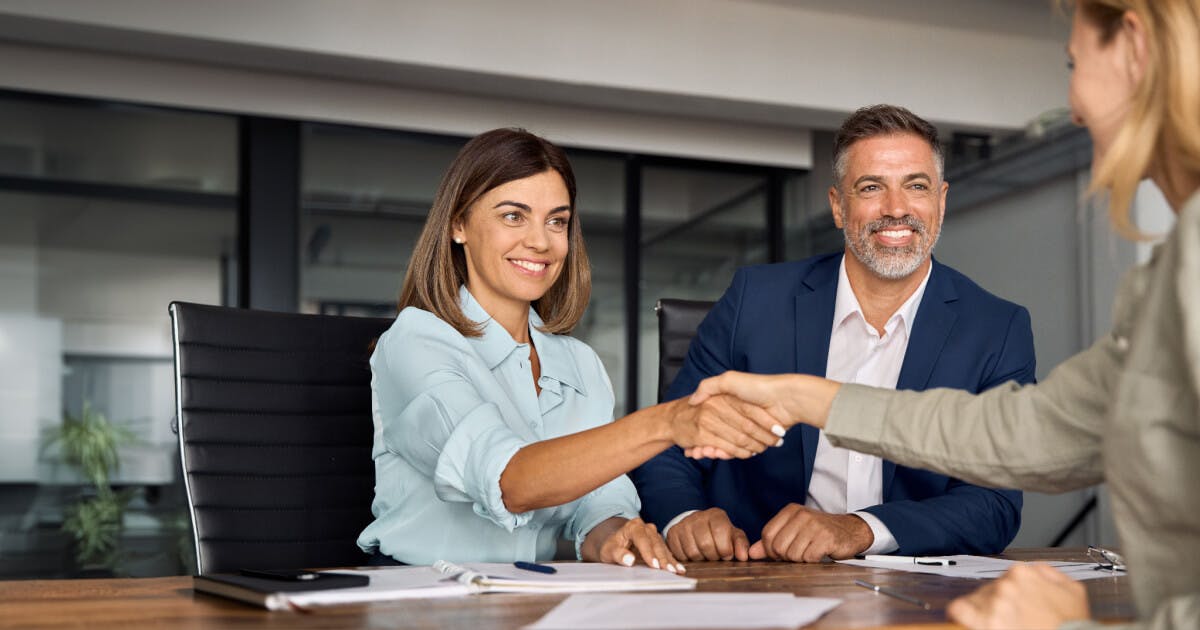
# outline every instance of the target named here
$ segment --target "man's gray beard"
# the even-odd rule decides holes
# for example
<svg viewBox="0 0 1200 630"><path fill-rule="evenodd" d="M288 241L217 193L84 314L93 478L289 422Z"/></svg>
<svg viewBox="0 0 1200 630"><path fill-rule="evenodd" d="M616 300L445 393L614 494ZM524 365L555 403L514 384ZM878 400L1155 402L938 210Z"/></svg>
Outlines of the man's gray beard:
<svg viewBox="0 0 1200 630"><path fill-rule="evenodd" d="M899 219L879 219L864 226L857 236L853 236L849 231L848 217L843 216L844 238L852 254L874 274L884 279L895 280L905 278L918 270L929 256L940 235L940 231L930 240L927 225L914 216L909 215ZM873 242L871 236L874 232L896 226L903 226L912 229L916 238L911 245L903 247L884 247Z"/></svg>

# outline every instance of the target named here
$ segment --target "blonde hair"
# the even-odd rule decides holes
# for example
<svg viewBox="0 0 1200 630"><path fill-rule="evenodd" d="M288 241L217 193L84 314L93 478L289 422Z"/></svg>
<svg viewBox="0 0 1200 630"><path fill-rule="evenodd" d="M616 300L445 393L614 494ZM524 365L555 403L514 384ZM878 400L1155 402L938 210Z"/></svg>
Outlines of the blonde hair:
<svg viewBox="0 0 1200 630"><path fill-rule="evenodd" d="M486 132L470 140L459 152L444 175L423 229L414 248L399 299L399 311L411 305L432 312L466 337L481 336L481 327L463 314L459 300L459 287L467 282L467 267L463 247L451 242L453 226L464 220L472 204L489 191L505 183L553 170L561 176L568 191L572 215L568 225L568 251L561 274L549 290L532 305L543 322L542 331L555 334L569 333L582 317L589 301L591 284L590 264L583 241L579 219L575 212L576 186L574 175L565 153L547 140L521 129L500 128Z"/></svg>
<svg viewBox="0 0 1200 630"><path fill-rule="evenodd" d="M1109 43L1120 29L1124 13L1131 11L1141 18L1146 30L1148 65L1131 101L1129 111L1106 154L1094 168L1090 192L1108 191L1110 216L1114 229L1123 236L1137 240L1146 237L1134 225L1130 217L1131 203L1141 180L1155 164L1177 163L1187 173L1200 175L1200 0L1063 0L1064 4L1073 5L1086 20L1100 28L1102 43Z"/></svg>

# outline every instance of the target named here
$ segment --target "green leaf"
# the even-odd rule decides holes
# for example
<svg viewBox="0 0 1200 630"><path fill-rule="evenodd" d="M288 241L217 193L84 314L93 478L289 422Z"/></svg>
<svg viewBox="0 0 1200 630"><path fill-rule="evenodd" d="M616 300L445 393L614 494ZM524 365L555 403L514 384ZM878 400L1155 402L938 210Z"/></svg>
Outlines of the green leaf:
<svg viewBox="0 0 1200 630"><path fill-rule="evenodd" d="M110 474L119 469L119 446L137 441L135 435L126 428L113 424L101 413L93 409L85 400L81 414L77 417L65 412L62 425L52 433L49 443L59 443L64 461L78 469L83 476L97 488L107 486Z"/></svg>
<svg viewBox="0 0 1200 630"><path fill-rule="evenodd" d="M64 412L63 423L51 433L45 446L58 443L64 461L79 471L94 486L95 496L82 499L66 509L62 530L72 537L76 546L76 560L82 566L103 566L116 569L119 558L119 545L125 509L132 496L129 491L115 492L109 483L110 474L118 470L120 461L119 447L124 444L136 443L136 437L130 430L112 423L85 401L80 415L76 417Z"/></svg>
<svg viewBox="0 0 1200 630"><path fill-rule="evenodd" d="M81 566L93 565L114 566L116 558L118 545L123 524L123 515L128 497L122 494L109 491L92 498L83 500L68 508L62 529L72 537L76 544L76 558Z"/></svg>

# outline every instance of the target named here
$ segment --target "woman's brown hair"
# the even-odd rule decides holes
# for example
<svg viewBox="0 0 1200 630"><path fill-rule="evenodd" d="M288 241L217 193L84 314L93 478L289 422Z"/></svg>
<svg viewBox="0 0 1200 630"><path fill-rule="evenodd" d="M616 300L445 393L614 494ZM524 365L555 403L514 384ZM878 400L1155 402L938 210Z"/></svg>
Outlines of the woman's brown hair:
<svg viewBox="0 0 1200 630"><path fill-rule="evenodd" d="M481 335L480 326L464 315L459 304L459 287L467 282L467 269L463 247L452 242L452 227L464 220L474 202L497 186L552 170L561 176L568 191L572 217L568 224L568 250L563 269L555 284L532 305L545 324L539 329L546 333L563 334L570 332L582 317L590 298L591 280L590 267L581 232L579 217L575 211L576 184L570 164L563 150L544 139L522 129L500 128L483 133L470 140L459 152L443 177L424 227L412 253L398 305L400 310L412 306L432 312L464 336L475 337Z"/></svg>
<svg viewBox="0 0 1200 630"><path fill-rule="evenodd" d="M1130 103L1130 109L1105 156L1095 167L1091 192L1108 191L1110 216L1116 232L1131 239L1146 238L1133 224L1129 216L1130 206L1139 184L1155 164L1178 163L1187 173L1200 174L1200 0L1060 0L1099 28L1102 42L1108 44L1120 30L1125 12L1131 11L1140 17L1145 27L1149 58L1145 72Z"/></svg>

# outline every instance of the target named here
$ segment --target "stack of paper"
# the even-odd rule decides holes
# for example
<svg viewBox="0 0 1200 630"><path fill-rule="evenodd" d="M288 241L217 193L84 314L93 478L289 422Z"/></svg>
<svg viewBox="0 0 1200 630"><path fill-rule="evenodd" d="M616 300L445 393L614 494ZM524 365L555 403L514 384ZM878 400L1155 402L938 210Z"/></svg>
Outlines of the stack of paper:
<svg viewBox="0 0 1200 630"><path fill-rule="evenodd" d="M955 564L947 566L934 566L852 559L837 561L841 563L857 566L904 571L964 578L987 579L1000 577L1017 561L970 555L951 555L949 556L937 556L938 559L952 560ZM1090 562L1048 561L1044 563L1054 567L1078 581L1124 575L1123 571L1115 573L1110 571L1096 570L1097 564Z"/></svg>
<svg viewBox="0 0 1200 630"><path fill-rule="evenodd" d="M556 570L553 574L538 573L503 563L466 563L459 565L440 563L440 568L417 566L367 570L341 570L338 574L368 576L370 581L367 586L323 590L315 586L310 591L298 582L279 582L277 589L237 589L213 577L197 576L192 584L196 590L241 600L276 610L299 609L322 606L418 598L452 597L488 592L563 593L597 591L689 590L695 588L696 580L659 570L597 563L569 563L553 564Z"/></svg>
<svg viewBox="0 0 1200 630"><path fill-rule="evenodd" d="M642 566L630 567L599 563L558 563L550 565L556 570L552 574L535 572L502 563L464 563L460 565L439 561L433 568L469 586L476 592L527 592L550 593L609 591L688 590L695 588L696 580L671 573Z"/></svg>

